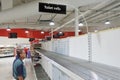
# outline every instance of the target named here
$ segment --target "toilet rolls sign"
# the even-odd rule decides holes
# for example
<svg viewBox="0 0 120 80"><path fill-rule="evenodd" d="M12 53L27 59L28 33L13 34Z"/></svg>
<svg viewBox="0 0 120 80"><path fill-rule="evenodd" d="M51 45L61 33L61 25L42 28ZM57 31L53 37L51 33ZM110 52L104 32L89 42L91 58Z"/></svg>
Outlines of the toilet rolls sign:
<svg viewBox="0 0 120 80"><path fill-rule="evenodd" d="M41 3L40 1L39 6L39 12L44 12L53 13L62 14L66 14L66 5L61 5L48 3Z"/></svg>

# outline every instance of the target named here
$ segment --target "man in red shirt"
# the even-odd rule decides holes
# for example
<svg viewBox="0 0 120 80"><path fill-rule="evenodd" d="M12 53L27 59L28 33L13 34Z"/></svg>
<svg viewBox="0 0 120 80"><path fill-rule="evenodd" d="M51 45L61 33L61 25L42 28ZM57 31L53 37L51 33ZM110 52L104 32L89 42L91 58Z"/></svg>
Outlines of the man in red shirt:
<svg viewBox="0 0 120 80"><path fill-rule="evenodd" d="M27 53L28 49L27 47L24 47L24 50L26 54L26 58L27 57Z"/></svg>

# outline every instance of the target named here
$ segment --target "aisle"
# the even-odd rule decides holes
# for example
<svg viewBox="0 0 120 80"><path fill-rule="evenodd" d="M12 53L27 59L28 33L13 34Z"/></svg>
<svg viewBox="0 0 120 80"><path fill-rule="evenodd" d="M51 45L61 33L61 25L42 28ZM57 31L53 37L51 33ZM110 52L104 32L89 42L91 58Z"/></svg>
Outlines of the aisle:
<svg viewBox="0 0 120 80"><path fill-rule="evenodd" d="M120 71L120 69L115 67L106 65L104 64L96 63L92 62L90 63L87 61L80 59L64 55L53 52L40 49L36 49L36 52L40 53L41 54L42 54L58 64L71 71L76 74L82 78L86 80L120 80L120 75L119 77Z"/></svg>
<svg viewBox="0 0 120 80"><path fill-rule="evenodd" d="M14 80L14 78L12 76L12 63L14 59L14 57L8 57L4 58L0 58L0 77L1 75L0 80ZM27 69L27 76L26 80L37 80L35 74L34 67L33 69L32 63L30 59L26 59L24 60L25 64L25 65Z"/></svg>

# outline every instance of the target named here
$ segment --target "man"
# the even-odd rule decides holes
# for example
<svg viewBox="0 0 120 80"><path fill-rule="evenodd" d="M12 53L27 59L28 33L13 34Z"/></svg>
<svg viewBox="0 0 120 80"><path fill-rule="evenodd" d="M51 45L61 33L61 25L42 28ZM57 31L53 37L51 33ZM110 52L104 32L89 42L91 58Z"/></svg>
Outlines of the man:
<svg viewBox="0 0 120 80"><path fill-rule="evenodd" d="M24 80L26 76L26 69L22 60L26 57L26 53L25 53L24 49L17 49L17 54L16 58L13 63L13 77L17 80Z"/></svg>
<svg viewBox="0 0 120 80"><path fill-rule="evenodd" d="M27 53L28 49L27 47L24 47L24 50L26 54L26 58L27 57Z"/></svg>

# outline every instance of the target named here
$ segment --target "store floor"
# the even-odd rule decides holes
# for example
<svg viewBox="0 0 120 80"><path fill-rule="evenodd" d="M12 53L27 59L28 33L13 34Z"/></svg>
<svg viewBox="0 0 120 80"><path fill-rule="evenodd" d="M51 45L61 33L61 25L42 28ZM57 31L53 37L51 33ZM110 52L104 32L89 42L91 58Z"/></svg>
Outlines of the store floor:
<svg viewBox="0 0 120 80"><path fill-rule="evenodd" d="M14 58L15 57L8 57L4 58L0 58L0 77L1 75L0 80L14 80L13 76L12 75L12 65ZM25 59L24 61L27 71L27 76L25 80L37 80L36 77L34 69L32 64L31 59Z"/></svg>

